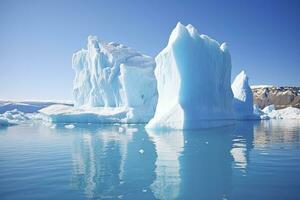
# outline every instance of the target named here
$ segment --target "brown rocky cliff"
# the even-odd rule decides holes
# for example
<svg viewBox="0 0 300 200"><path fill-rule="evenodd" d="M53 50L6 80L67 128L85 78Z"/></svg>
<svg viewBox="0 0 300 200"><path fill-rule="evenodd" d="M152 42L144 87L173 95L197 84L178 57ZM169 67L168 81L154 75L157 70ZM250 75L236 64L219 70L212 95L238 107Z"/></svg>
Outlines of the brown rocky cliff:
<svg viewBox="0 0 300 200"><path fill-rule="evenodd" d="M269 105L274 104L276 109L278 109L285 108L290 106L298 108L300 108L300 87L277 87L271 86L265 87L261 86L263 87L252 87L254 104L257 104L261 109Z"/></svg>

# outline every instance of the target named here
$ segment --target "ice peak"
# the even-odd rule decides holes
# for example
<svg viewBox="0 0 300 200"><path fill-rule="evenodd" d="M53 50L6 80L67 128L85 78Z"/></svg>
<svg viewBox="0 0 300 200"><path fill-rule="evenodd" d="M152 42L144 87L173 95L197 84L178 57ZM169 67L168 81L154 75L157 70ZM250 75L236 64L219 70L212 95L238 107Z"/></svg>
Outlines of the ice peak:
<svg viewBox="0 0 300 200"><path fill-rule="evenodd" d="M88 48L87 46L88 50L93 49L100 49L99 44L98 38L97 36L89 35L88 38Z"/></svg>
<svg viewBox="0 0 300 200"><path fill-rule="evenodd" d="M228 46L226 42L223 42L220 47L220 49L224 52L228 51Z"/></svg>
<svg viewBox="0 0 300 200"><path fill-rule="evenodd" d="M186 26L186 27L190 34L193 36L199 35L197 30L193 25L189 24Z"/></svg>
<svg viewBox="0 0 300 200"><path fill-rule="evenodd" d="M183 35L187 34L188 32L187 28L182 24L179 21L176 26L173 30L170 36L169 41L169 45L173 44L177 39L178 38Z"/></svg>
<svg viewBox="0 0 300 200"><path fill-rule="evenodd" d="M239 83L243 83L243 85L245 84L249 85L248 81L248 77L243 69L236 77L233 83L233 85Z"/></svg>
<svg viewBox="0 0 300 200"><path fill-rule="evenodd" d="M256 118L258 117L253 114L253 94L248 82L248 78L244 70L242 70L236 77L232 85L232 89L234 96L233 107L235 111L236 117L239 119L251 119Z"/></svg>

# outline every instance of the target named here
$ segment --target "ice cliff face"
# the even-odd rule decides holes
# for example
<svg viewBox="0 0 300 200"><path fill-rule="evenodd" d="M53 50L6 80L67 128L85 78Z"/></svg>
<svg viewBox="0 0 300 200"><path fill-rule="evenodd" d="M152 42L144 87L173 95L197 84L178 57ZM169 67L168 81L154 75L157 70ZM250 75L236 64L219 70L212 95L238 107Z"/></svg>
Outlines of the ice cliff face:
<svg viewBox="0 0 300 200"><path fill-rule="evenodd" d="M157 100L156 81L154 75L155 61L150 57L142 54L120 44L114 43L105 43L101 42L94 36L88 36L88 42L87 49L83 49L73 54L72 63L72 67L76 73L73 85L73 94L75 102L75 107L83 107L87 108L96 107L128 107L142 110L150 117L153 115Z"/></svg>
<svg viewBox="0 0 300 200"><path fill-rule="evenodd" d="M221 44L205 35L199 35L197 31L192 25L184 26L178 23L174 30L173 30L166 48L162 50L156 58L156 65L155 74L157 81L157 87L159 96L155 114L146 127L150 129L162 129L166 128L177 129L188 129L222 125L232 118L232 100L233 96L230 83L231 75L231 57L225 43Z"/></svg>
<svg viewBox="0 0 300 200"><path fill-rule="evenodd" d="M248 78L245 72L243 70L241 73L237 75L234 81L231 86L234 95L233 104L233 108L237 119L252 119L259 118L259 116L258 115L254 115L253 106L253 96L252 91L249 85Z"/></svg>

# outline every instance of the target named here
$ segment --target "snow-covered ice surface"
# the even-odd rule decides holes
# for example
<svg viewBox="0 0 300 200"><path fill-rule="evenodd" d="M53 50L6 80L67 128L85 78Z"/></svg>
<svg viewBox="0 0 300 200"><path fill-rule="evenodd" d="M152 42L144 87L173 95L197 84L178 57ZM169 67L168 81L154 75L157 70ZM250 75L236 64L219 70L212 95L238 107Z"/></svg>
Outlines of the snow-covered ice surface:
<svg viewBox="0 0 300 200"><path fill-rule="evenodd" d="M250 85L251 89L262 88L274 87L274 85L251 85L251 87Z"/></svg>
<svg viewBox="0 0 300 200"><path fill-rule="evenodd" d="M234 97L233 102L233 107L235 114L236 119L242 120L253 119L260 119L260 115L256 115L258 114L257 109L256 112L257 114L254 113L253 106L253 94L249 84L247 74L243 71L236 76L231 86L233 93Z"/></svg>
<svg viewBox="0 0 300 200"><path fill-rule="evenodd" d="M93 111L96 106L101 110L98 117L102 119L102 113L106 121L116 117L115 115L122 115L122 121L135 122L143 122L147 121L153 116L157 101L157 97L156 80L154 75L155 63L154 59L131 49L121 44L99 42L96 36L89 36L87 49L83 49L73 54L72 67L76 73L73 85L73 94L75 102L75 107L81 111L85 110L90 114L90 107ZM125 121L123 114L127 115ZM111 116L107 118L110 114Z"/></svg>
<svg viewBox="0 0 300 200"><path fill-rule="evenodd" d="M49 121L56 123L112 123L124 123L128 122L130 111L128 108L122 107L113 108L111 107L101 107L81 108L77 108L72 106L58 105L54 105L40 110L39 112L45 115L45 118Z"/></svg>
<svg viewBox="0 0 300 200"><path fill-rule="evenodd" d="M232 103L233 95L231 89L231 57L229 52L225 43L221 44L205 35L199 35L196 29L191 25L184 26L179 22L172 32L167 47L160 52L156 59L156 64L155 75L157 79L158 94L159 94L157 107L154 116L147 125L146 128L151 129L189 129L224 125L232 122L233 115L232 108Z"/></svg>

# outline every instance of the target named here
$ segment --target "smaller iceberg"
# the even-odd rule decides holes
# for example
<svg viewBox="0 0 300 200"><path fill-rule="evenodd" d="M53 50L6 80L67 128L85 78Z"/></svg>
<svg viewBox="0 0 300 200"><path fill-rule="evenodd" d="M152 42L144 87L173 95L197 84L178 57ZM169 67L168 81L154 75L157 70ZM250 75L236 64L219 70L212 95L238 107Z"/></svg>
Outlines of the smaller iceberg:
<svg viewBox="0 0 300 200"><path fill-rule="evenodd" d="M241 120L257 119L258 121L260 118L260 116L257 109L256 108L256 113L254 113L253 104L253 94L249 84L247 74L243 71L236 76L231 86L233 93L234 97L233 102L233 108L235 113L236 119Z"/></svg>
<svg viewBox="0 0 300 200"><path fill-rule="evenodd" d="M75 106L55 105L40 110L50 121L67 123L78 122L105 123L135 123L148 122L154 113L157 100L156 80L154 75L155 63L154 59L148 56L144 55L125 46L114 42L107 43L99 41L96 36L89 36L88 39L87 49L83 49L73 54L72 63L72 67L75 72L75 78L73 84L73 93Z"/></svg>
<svg viewBox="0 0 300 200"><path fill-rule="evenodd" d="M275 111L275 107L272 103L272 105L266 106L262 111L266 114L268 114L274 111Z"/></svg>
<svg viewBox="0 0 300 200"><path fill-rule="evenodd" d="M0 126L5 126L16 125L24 122L30 119L27 115L22 112L19 111L15 109L14 110L8 111L2 114L0 114Z"/></svg>

